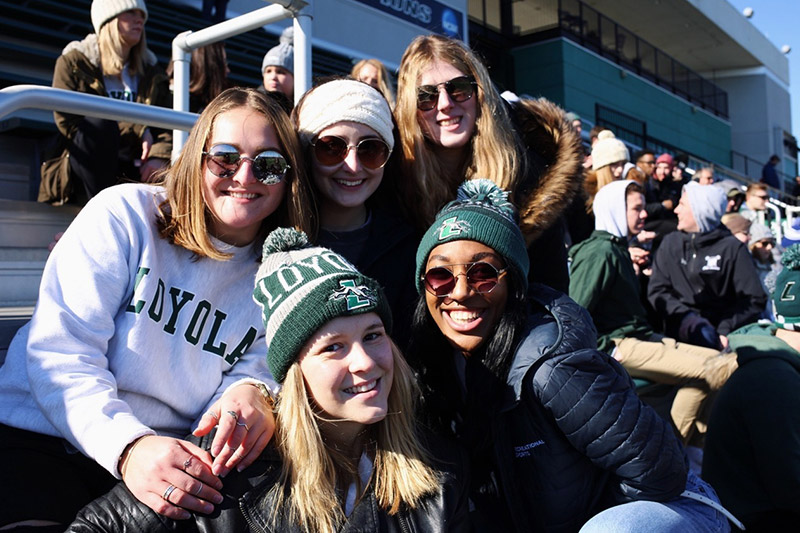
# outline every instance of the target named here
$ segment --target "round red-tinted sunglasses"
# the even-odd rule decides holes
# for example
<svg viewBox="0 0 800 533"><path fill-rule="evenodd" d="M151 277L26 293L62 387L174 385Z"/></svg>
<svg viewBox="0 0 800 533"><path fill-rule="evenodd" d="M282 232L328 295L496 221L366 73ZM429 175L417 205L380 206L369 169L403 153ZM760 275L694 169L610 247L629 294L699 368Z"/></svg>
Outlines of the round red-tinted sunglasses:
<svg viewBox="0 0 800 533"><path fill-rule="evenodd" d="M427 292L441 298L448 297L455 288L457 277L465 274L468 286L477 293L490 293L497 285L501 277L507 272L508 268L498 269L493 265L483 261L469 263L442 265L429 269L421 278L426 288ZM450 267L465 266L465 271L455 275Z"/></svg>
<svg viewBox="0 0 800 533"><path fill-rule="evenodd" d="M356 145L349 145L347 141L337 136L328 135L317 138L312 144L316 160L321 164L327 166L334 166L342 163L351 149L355 149L359 162L368 169L375 170L384 166L388 161L391 151L387 143L381 139L375 138L362 139Z"/></svg>

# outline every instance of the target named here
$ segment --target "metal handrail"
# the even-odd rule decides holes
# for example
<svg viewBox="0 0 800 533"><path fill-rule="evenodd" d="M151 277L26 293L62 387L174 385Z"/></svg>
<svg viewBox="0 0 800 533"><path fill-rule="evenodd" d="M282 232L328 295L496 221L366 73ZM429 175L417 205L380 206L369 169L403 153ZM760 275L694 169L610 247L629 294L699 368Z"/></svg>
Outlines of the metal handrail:
<svg viewBox="0 0 800 533"><path fill-rule="evenodd" d="M101 96L37 85L17 85L0 89L0 120L13 112L25 109L35 109L48 110L112 120L129 122L167 129L190 131L197 118L197 114L133 102L124 101Z"/></svg>
<svg viewBox="0 0 800 533"><path fill-rule="evenodd" d="M195 32L189 31L178 34L172 41L173 81L174 94L173 101L173 109L187 112L189 105L190 64L192 50L204 46L247 32L268 24L293 17L294 33L294 67L295 101L310 87L311 77L311 13L310 0L271 0L272 5L221 22ZM173 144L172 159L176 159L188 137L185 132L177 130L173 132Z"/></svg>

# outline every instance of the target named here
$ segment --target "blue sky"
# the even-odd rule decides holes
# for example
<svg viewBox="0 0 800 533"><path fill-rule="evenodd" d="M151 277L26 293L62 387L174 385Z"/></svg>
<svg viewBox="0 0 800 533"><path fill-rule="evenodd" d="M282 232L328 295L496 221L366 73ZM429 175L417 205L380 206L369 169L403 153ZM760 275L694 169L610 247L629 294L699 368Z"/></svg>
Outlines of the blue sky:
<svg viewBox="0 0 800 533"><path fill-rule="evenodd" d="M791 45L792 51L788 54L790 74L790 92L792 116L792 132L795 137L800 137L800 76L800 31L797 26L800 21L800 1L796 0L727 0L741 13L745 7L751 7L754 11L754 15L749 20L758 29L778 48L785 44Z"/></svg>

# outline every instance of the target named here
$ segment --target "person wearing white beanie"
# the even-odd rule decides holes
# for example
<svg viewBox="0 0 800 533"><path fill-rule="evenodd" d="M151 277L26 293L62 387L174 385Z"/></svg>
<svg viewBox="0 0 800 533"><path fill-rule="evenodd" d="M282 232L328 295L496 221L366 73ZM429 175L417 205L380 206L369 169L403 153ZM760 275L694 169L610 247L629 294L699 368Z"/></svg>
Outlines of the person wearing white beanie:
<svg viewBox="0 0 800 533"><path fill-rule="evenodd" d="M598 135L597 140L592 147L591 157L592 161L592 169L587 171L584 186L587 198L586 204L587 212L591 213L594 198L598 191L610 183L622 178L625 164L629 161L630 157L628 150L624 143L616 138L613 132L609 130L603 130Z"/></svg>
<svg viewBox="0 0 800 533"><path fill-rule="evenodd" d="M168 131L152 129L147 126L55 112L55 122L62 136L54 152L46 157L42 169L39 201L60 205L68 202L82 204L104 189L121 181L149 181L153 173L169 161L171 150L171 135ZM144 24L149 16L144 0L93 0L91 7L91 19L94 31L82 40L69 43L56 62L53 78L53 87L66 90L165 107L171 107L169 80L157 64L156 56L147 48Z"/></svg>
<svg viewBox="0 0 800 533"><path fill-rule="evenodd" d="M263 58L261 68L263 80L263 87L266 92L278 92L284 94L291 102L294 98L294 78L293 27L287 27L281 34L278 45L270 49Z"/></svg>
<svg viewBox="0 0 800 533"><path fill-rule="evenodd" d="M398 339L408 338L401 335L408 330L414 301L413 276L417 241L413 228L396 209L396 174L392 156L395 145L395 127L389 103L378 90L363 82L348 78L342 78L325 82L307 91L293 111L292 118L305 149L319 215L318 230L309 235L313 242L341 254L367 275L377 280L385 287L388 300L398 319Z"/></svg>

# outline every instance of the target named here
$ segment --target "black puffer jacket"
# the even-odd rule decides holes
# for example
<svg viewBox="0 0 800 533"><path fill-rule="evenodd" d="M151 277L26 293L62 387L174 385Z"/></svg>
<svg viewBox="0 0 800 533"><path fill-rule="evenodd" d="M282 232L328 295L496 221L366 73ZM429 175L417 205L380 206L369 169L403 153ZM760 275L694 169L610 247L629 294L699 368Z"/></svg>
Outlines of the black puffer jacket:
<svg viewBox="0 0 800 533"><path fill-rule="evenodd" d="M745 245L732 236L728 228L721 226L704 233L674 232L666 236L654 259L653 271L648 288L648 299L662 319L667 320L667 334L674 336L673 330L683 316L690 312L695 312L710 321L721 335L725 335L738 328L755 321L765 308L767 299L751 257Z"/></svg>
<svg viewBox="0 0 800 533"><path fill-rule="evenodd" d="M490 455L472 460L491 464L491 477L513 523L506 527L519 531L576 532L589 518L608 507L634 500L666 501L676 497L684 490L687 473L680 444L668 423L640 401L625 370L612 358L596 349L597 336L588 313L565 295L542 285L533 285L529 293L531 308L528 332L516 351L505 387L505 396L498 411L486 421L483 431L490 431Z"/></svg>
<svg viewBox="0 0 800 533"><path fill-rule="evenodd" d="M290 521L283 511L275 518L276 508L271 490L279 480L282 462L274 448L270 445L252 465L240 473L233 471L224 479L223 495L225 500L208 516L194 515L188 520L174 521L156 513L137 500L121 482L112 491L91 503L81 510L68 531L75 533L99 532L128 533L160 533L165 532L214 533L250 532L269 533L302 533L303 529ZM440 474L441 483L439 492L424 499L416 510L403 509L396 515L390 516L379 507L373 490L358 503L342 528L341 533L370 532L401 533L412 532L456 532L469 531L467 515L467 497L464 482L467 475L457 454L438 442L433 449L428 441L430 452L441 458L445 452L449 462L439 462L435 465ZM198 445L210 447L210 438L204 438Z"/></svg>

